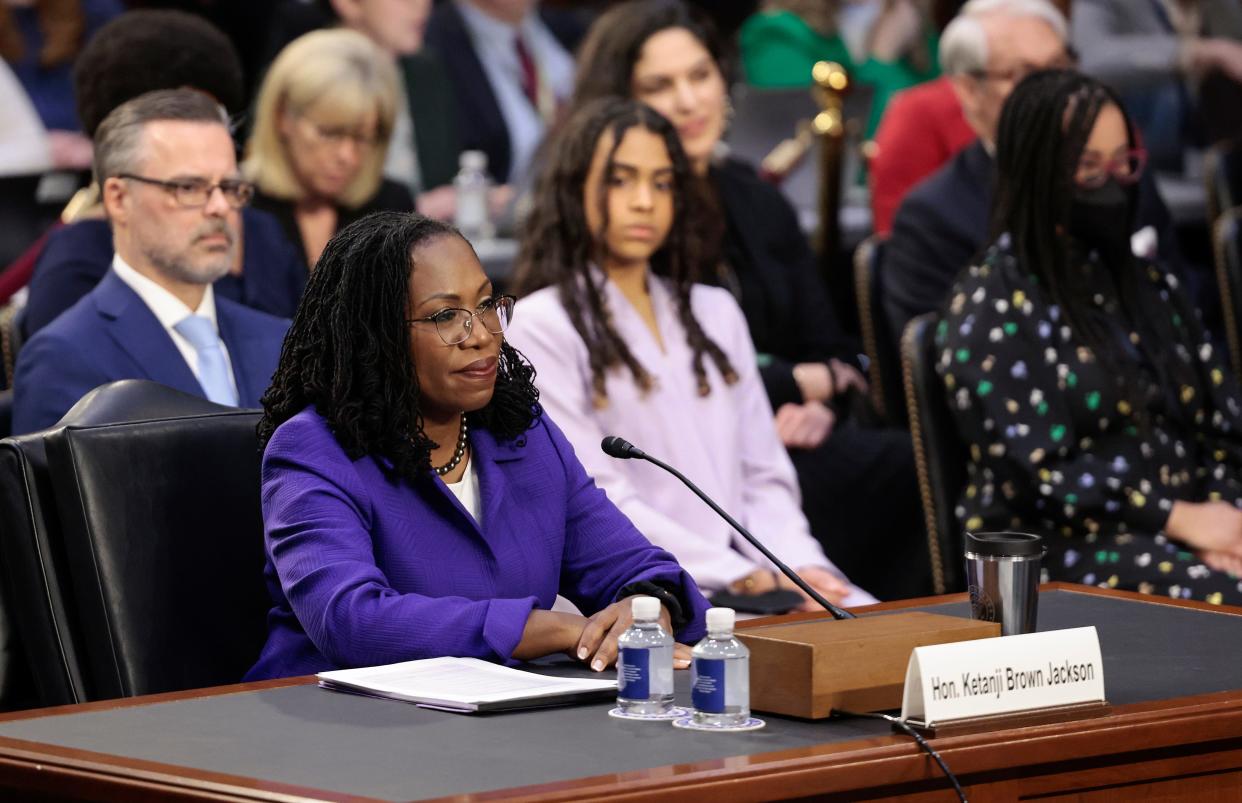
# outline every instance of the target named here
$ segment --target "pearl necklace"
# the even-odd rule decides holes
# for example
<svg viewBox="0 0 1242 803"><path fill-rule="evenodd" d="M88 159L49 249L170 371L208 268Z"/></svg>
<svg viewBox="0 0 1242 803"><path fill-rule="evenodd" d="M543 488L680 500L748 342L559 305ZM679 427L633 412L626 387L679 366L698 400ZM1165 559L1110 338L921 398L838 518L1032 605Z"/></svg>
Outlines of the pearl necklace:
<svg viewBox="0 0 1242 803"><path fill-rule="evenodd" d="M456 468L463 458L466 450L467 444L468 425L463 412L461 419L461 424L458 438L455 450L453 456L445 465L438 467L433 467L433 471L441 477Z"/></svg>

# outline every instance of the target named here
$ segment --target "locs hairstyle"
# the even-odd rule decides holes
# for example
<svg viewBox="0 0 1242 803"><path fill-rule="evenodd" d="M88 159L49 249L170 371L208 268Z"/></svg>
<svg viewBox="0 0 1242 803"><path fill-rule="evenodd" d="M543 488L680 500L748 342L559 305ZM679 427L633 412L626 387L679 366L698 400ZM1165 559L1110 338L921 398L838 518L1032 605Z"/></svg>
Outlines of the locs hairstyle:
<svg viewBox="0 0 1242 803"><path fill-rule="evenodd" d="M632 78L634 67L647 40L658 32L673 28L685 29L704 45L727 81L731 71L731 58L710 19L703 13L678 0L635 0L614 5L592 24L579 50L576 69L577 79L570 106L575 109L592 100L609 96L630 97L632 93Z"/></svg>
<svg viewBox="0 0 1242 803"><path fill-rule="evenodd" d="M992 225L994 241L1008 232L1020 268L1036 276L1063 313L1073 332L1119 379L1141 421L1145 423L1144 378L1138 364L1120 349L1114 324L1091 302L1099 283L1091 283L1084 246L1068 235L1078 162L1102 107L1114 104L1124 117L1132 148L1137 141L1134 126L1116 93L1096 80L1073 70L1047 70L1034 73L1017 85L1002 108L997 137L997 189ZM1165 359L1164 350L1185 339L1173 327L1143 268L1131 254L1128 230L1116 233L1116 243L1100 255L1114 299L1128 326L1137 333L1161 384L1195 382L1189 377L1175 378L1167 372L1181 370L1178 360ZM1130 218L1134 217L1138 185L1130 190Z"/></svg>
<svg viewBox="0 0 1242 803"><path fill-rule="evenodd" d="M702 245L696 237L695 217L701 207L687 203L695 180L674 126L652 109L634 101L609 96L589 103L569 117L548 149L549 159L537 182L531 214L526 224L517 266L518 292L528 293L546 286L557 286L563 304L588 350L595 403L601 406L607 401L605 373L612 367L624 365L642 390L651 388L651 378L612 324L600 283L591 266L601 264L605 247L604 231L589 230L585 203L599 203L603 230L607 230L607 182L601 182L598 198L584 199L584 187L598 144L605 134L612 136L604 176L611 174L614 155L626 132L638 126L661 137L672 161L674 210L671 232L649 263L652 272L671 281L680 319L693 352L692 366L702 396L711 392L702 358L708 355L729 384L738 378L726 355L703 330L690 308L690 291L701 263Z"/></svg>
<svg viewBox="0 0 1242 803"><path fill-rule="evenodd" d="M436 447L423 430L418 379L411 357L408 298L410 272L419 270L412 251L436 238L462 235L450 225L414 214L376 213L346 227L330 240L311 275L284 342L272 384L262 399L264 413L257 430L263 448L279 425L313 403L351 459L372 455L389 459L395 473L413 482L428 477L431 450ZM469 414L470 425L489 430L497 439L520 442L540 412L533 370L513 347L502 342L494 395L486 407Z"/></svg>

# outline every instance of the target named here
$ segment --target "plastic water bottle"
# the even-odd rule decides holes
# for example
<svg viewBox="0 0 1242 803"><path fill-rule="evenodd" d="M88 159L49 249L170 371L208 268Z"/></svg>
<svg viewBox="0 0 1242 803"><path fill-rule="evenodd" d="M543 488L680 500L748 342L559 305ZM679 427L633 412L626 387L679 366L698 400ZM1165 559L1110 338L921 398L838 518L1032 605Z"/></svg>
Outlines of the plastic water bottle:
<svg viewBox="0 0 1242 803"><path fill-rule="evenodd" d="M661 627L659 620L661 605L658 599L648 596L634 596L632 600L633 624L619 637L618 680L618 707L625 714L652 715L666 714L672 710L674 697L673 637Z"/></svg>
<svg viewBox="0 0 1242 803"><path fill-rule="evenodd" d="M475 244L491 239L494 234L494 228L490 219L488 197L491 182L487 174L487 155L481 151L472 150L462 152L459 157L459 171L453 181L456 192L456 209L454 223L466 239Z"/></svg>
<svg viewBox="0 0 1242 803"><path fill-rule="evenodd" d="M745 723L750 719L749 698L749 649L734 637L735 613L733 609L716 607L706 611L707 634L692 650L692 719L694 724L715 727L736 727Z"/></svg>

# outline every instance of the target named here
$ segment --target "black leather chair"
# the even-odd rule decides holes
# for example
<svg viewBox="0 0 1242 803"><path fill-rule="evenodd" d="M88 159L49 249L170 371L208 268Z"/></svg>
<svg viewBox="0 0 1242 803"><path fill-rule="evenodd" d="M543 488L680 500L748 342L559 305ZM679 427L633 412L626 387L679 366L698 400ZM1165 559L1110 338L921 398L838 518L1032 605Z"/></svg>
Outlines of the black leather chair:
<svg viewBox="0 0 1242 803"><path fill-rule="evenodd" d="M1206 150L1204 157L1204 172L1209 224L1214 224L1224 212L1242 204L1242 141L1223 141L1215 144Z"/></svg>
<svg viewBox="0 0 1242 803"><path fill-rule="evenodd" d="M1242 315L1242 206L1223 211L1213 225L1213 239L1215 268L1220 295L1225 334L1230 353L1230 364L1236 376L1242 376L1242 331L1240 327Z"/></svg>
<svg viewBox="0 0 1242 803"><path fill-rule="evenodd" d="M142 420L231 410L150 382L129 379L102 387L86 395L53 429L0 440L0 563L3 567L0 606L0 707L8 709L76 703L96 698L88 684L83 665L80 628L45 445L44 436L64 426L88 427L124 420Z"/></svg>
<svg viewBox="0 0 1242 803"><path fill-rule="evenodd" d="M854 269L855 291L864 348L869 360L868 375L872 400L876 409L882 412L889 423L898 426L906 426L907 413L901 388L902 381L899 350L892 337L883 306L883 287L881 272L884 239L873 235L866 238L854 251Z"/></svg>
<svg viewBox="0 0 1242 803"><path fill-rule="evenodd" d="M264 561L259 481L260 457L255 431L260 412L221 407L148 382L136 391L141 401L185 401L176 413L143 419L132 414L125 423L61 426L45 435L49 467L61 523L64 554L73 591L80 642L77 650L89 699L106 699L237 682L257 657L266 635L265 615L271 604L261 575ZM134 389L109 386L95 391L97 405L120 400L127 409Z"/></svg>
<svg viewBox="0 0 1242 803"><path fill-rule="evenodd" d="M937 321L936 313L927 313L912 320L904 331L901 344L902 370L919 485L924 511L935 593L941 594L965 590L964 569L964 538L954 510L965 480L967 455L958 435L941 380L935 369L934 329Z"/></svg>

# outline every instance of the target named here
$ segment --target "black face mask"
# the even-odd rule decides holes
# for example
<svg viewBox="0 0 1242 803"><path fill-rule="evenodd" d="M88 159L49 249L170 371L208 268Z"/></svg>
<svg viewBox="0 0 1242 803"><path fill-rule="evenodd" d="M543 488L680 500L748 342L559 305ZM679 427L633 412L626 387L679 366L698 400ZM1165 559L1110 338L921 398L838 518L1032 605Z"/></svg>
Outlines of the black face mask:
<svg viewBox="0 0 1242 803"><path fill-rule="evenodd" d="M1087 250L1096 249L1107 262L1112 257L1130 253L1133 201L1130 191L1110 176L1103 185L1093 188L1076 187L1072 199L1069 214L1069 232Z"/></svg>

